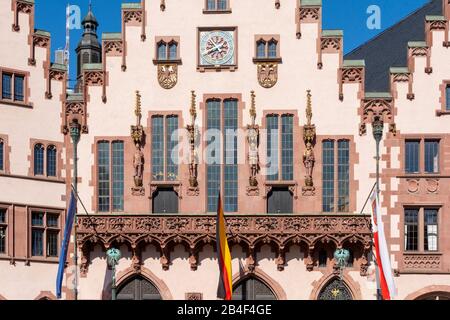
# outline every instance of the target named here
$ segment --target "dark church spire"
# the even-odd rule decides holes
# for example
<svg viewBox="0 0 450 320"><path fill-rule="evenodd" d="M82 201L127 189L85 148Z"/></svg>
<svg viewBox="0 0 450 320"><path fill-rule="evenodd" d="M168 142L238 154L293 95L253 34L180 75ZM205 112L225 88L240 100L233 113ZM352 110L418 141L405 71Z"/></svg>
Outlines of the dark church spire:
<svg viewBox="0 0 450 320"><path fill-rule="evenodd" d="M97 29L99 24L92 10L92 4L90 0L89 5L89 10L82 22L83 29L84 29L82 37L76 49L77 57L77 77L78 81L82 73L82 67L84 64L101 63L101 46L98 39L97 34Z"/></svg>

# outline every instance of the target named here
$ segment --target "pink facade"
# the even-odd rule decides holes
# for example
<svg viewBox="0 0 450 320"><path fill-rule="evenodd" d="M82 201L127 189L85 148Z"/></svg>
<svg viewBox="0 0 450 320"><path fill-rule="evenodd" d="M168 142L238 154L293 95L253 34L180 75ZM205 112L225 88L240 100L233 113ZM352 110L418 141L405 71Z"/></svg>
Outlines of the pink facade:
<svg viewBox="0 0 450 320"><path fill-rule="evenodd" d="M146 0L122 6L122 32L102 34L102 62L83 65L77 94L65 92L66 68L50 62L50 34L34 30L34 1L10 0L0 3L1 46L15 49L0 52L0 73L24 78L24 98L1 98L0 137L4 149L0 180L0 227L4 232L5 249L0 254L0 297L7 299L54 299L58 257L50 248L55 238L59 252L74 165L70 128L76 121L82 133L78 148L78 193L87 213L79 204L77 234L71 241L63 287L63 299L72 299L74 240L78 245L79 299L110 299L111 271L106 264L106 250L115 246L123 253L117 268L118 292L123 299L137 282L150 283L148 292L135 291L131 298L194 299L216 299L218 272L215 248L215 214L211 207L214 186L212 176L216 173L222 193L229 199L227 218L236 296L242 295L239 288L253 280L265 285L261 292L252 292L251 298L267 296L277 299L323 299L339 278L339 268L333 254L338 247L351 250L351 262L343 271L341 294L348 299L376 300L376 280L371 256L370 205L364 205L375 183L375 141L372 135L372 123L377 116L385 123L381 146L380 179L382 213L399 300L450 296L450 240L445 232L450 223L447 218L450 207L450 143L448 93L450 74L448 43L450 5L443 0L443 15L426 17L426 42L413 42L406 48L408 65L390 69L390 92L370 92L365 88L366 70L364 61L343 59L344 38L340 30L322 30L322 1L226 1L226 9L209 8L206 0L177 1ZM229 126L238 131L233 179L226 163L211 169L207 128ZM181 163L172 163L168 154L170 130L177 127ZM255 128L259 130L258 169L253 168L252 143L248 133ZM276 153L278 177L273 179L266 175L270 157ZM275 148L268 143L268 129L277 127ZM43 173L38 170L40 155L35 145L43 145ZM190 143L190 125L200 136L194 144ZM212 110L216 105L219 111L216 123ZM175 209L171 214L160 212L159 208ZM55 161L55 176L47 162ZM47 150L56 147L56 160ZM42 233L42 243L35 239Z"/></svg>

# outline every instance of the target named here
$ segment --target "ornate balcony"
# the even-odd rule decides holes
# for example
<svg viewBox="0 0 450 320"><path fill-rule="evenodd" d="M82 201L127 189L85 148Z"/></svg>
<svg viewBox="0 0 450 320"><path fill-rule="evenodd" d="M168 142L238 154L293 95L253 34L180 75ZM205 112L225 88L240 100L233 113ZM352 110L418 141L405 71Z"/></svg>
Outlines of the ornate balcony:
<svg viewBox="0 0 450 320"><path fill-rule="evenodd" d="M195 270L197 266L197 256L199 251L204 244L215 243L216 229L216 215L111 215L78 215L77 242L82 253L82 271L87 271L90 250L93 244L100 244L106 249L114 244L127 244L133 252L133 262L135 267L139 268L139 256L140 248L151 242L160 250L162 267L168 270L170 262L169 252L172 247L178 244L184 245L189 252L191 268ZM260 245L269 244L275 249L277 257L276 261L279 271L283 270L285 262L284 255L286 248L291 244L307 245L307 269L312 271L313 263L312 254L317 243L332 243L338 248L342 247L345 242L362 245L364 251L361 271L363 275L367 270L367 254L371 247L371 233L370 216L364 215L321 215L226 215L227 231L230 243L238 243L246 248L248 256L247 263L250 269L254 266L254 252Z"/></svg>

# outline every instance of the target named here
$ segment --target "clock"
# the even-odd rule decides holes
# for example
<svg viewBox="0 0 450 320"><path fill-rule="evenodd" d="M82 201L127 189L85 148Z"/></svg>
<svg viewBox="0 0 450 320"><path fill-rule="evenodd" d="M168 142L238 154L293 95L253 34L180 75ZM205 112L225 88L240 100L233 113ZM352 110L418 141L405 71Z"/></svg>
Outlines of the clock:
<svg viewBox="0 0 450 320"><path fill-rule="evenodd" d="M199 63L201 67L233 66L236 64L235 53L235 30L204 30L199 33Z"/></svg>

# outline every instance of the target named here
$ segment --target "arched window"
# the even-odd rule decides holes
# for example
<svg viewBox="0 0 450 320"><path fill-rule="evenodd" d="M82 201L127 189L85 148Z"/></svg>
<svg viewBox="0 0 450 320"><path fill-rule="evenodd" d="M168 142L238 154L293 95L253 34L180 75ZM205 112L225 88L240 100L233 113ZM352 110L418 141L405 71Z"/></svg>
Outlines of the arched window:
<svg viewBox="0 0 450 320"><path fill-rule="evenodd" d="M169 45L169 60L176 60L177 58L177 48L178 46L176 42L171 42Z"/></svg>
<svg viewBox="0 0 450 320"><path fill-rule="evenodd" d="M271 58L276 58L277 56L277 44L276 40L271 40L268 44L268 57Z"/></svg>
<svg viewBox="0 0 450 320"><path fill-rule="evenodd" d="M41 144L36 144L34 148L34 175L43 175L44 173L44 146Z"/></svg>
<svg viewBox="0 0 450 320"><path fill-rule="evenodd" d="M428 293L417 298L416 300L450 300L450 292L430 292L432 293Z"/></svg>
<svg viewBox="0 0 450 320"><path fill-rule="evenodd" d="M55 146L51 145L47 147L47 176L54 177L56 177L56 160L57 150Z"/></svg>
<svg viewBox="0 0 450 320"><path fill-rule="evenodd" d="M276 300L276 296L273 292L268 286L258 279L254 277L249 277L239 282L233 290L232 300Z"/></svg>
<svg viewBox="0 0 450 320"><path fill-rule="evenodd" d="M167 58L167 47L166 43L162 42L161 41L158 45L158 60L166 60Z"/></svg>
<svg viewBox="0 0 450 320"><path fill-rule="evenodd" d="M257 42L257 58L265 58L266 56L266 45L265 41L261 40Z"/></svg>
<svg viewBox="0 0 450 320"><path fill-rule="evenodd" d="M343 281L338 278L333 278L332 280L328 282L326 286L322 289L318 297L318 300L353 300L351 293Z"/></svg>
<svg viewBox="0 0 450 320"><path fill-rule="evenodd" d="M130 279L122 285L118 287L117 292L117 300L162 300L161 296L158 290L155 285L146 279L141 276L137 276Z"/></svg>

